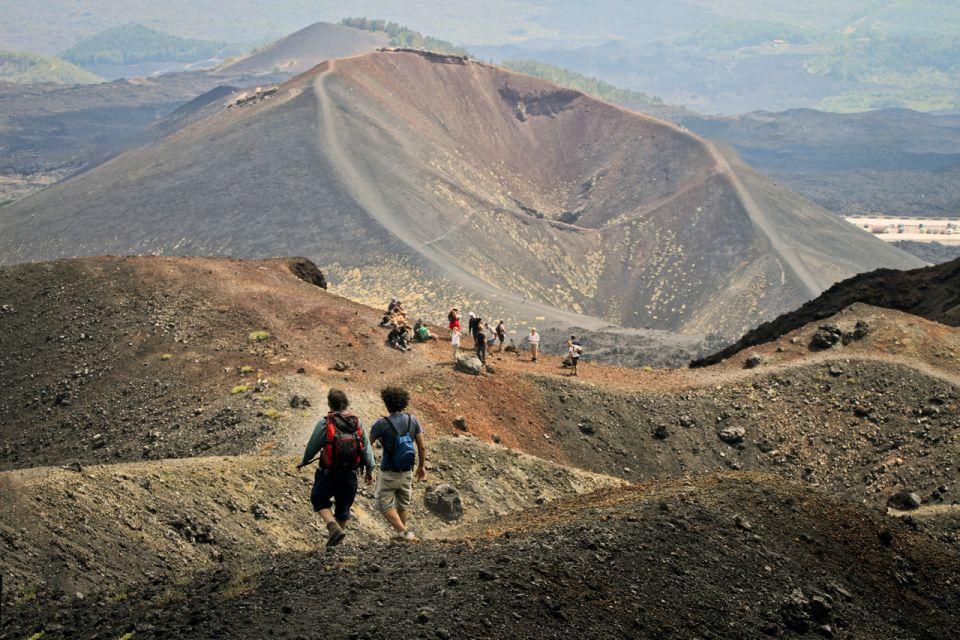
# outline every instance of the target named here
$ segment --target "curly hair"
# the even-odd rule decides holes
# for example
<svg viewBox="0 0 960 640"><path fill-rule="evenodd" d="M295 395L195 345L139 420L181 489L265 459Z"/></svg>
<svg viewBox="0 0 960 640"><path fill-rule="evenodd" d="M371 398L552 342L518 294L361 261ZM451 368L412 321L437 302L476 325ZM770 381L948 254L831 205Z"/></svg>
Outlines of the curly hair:
<svg viewBox="0 0 960 640"><path fill-rule="evenodd" d="M409 405L409 394L407 390L399 387L386 387L381 390L380 395L387 409L391 413L395 413L403 411Z"/></svg>
<svg viewBox="0 0 960 640"><path fill-rule="evenodd" d="M331 388L327 398L329 408L333 411L344 411L349 405L349 401L345 392L339 389Z"/></svg>

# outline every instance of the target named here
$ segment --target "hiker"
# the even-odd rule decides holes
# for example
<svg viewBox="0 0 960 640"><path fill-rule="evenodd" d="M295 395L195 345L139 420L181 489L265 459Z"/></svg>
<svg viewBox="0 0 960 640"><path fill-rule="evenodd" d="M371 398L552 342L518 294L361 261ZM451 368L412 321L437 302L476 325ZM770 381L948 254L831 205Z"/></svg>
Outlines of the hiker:
<svg viewBox="0 0 960 640"><path fill-rule="evenodd" d="M460 344L461 334L459 328L451 330L451 344L453 351L453 355L455 364L459 355Z"/></svg>
<svg viewBox="0 0 960 640"><path fill-rule="evenodd" d="M357 492L357 472L362 466L365 470L365 484L371 484L373 469L375 465L369 436L363 429L359 417L346 411L350 403L345 393L338 389L331 389L328 394L329 413L315 425L314 430L306 446L302 460L297 466L298 470L317 459L319 463L310 497L314 511L320 514L328 530L327 546L334 546L340 543L346 535L345 529L350 518L350 510Z"/></svg>
<svg viewBox="0 0 960 640"><path fill-rule="evenodd" d="M527 340L530 346L532 362L537 362L540 339L540 335L538 333L536 328L532 327L531 326L530 333L527 337Z"/></svg>
<svg viewBox="0 0 960 640"><path fill-rule="evenodd" d="M418 319L414 326L413 334L415 339L420 342L426 342L430 340L436 340L437 336L430 332L426 324L422 319Z"/></svg>
<svg viewBox="0 0 960 640"><path fill-rule="evenodd" d="M393 313L398 302L399 301L395 298L391 298L391 300L389 304L386 313L388 315L394 314Z"/></svg>
<svg viewBox="0 0 960 640"><path fill-rule="evenodd" d="M422 481L425 477L425 448L422 428L417 418L404 411L409 403L409 393L400 387L387 387L381 390L381 398L390 415L378 419L371 428L370 437L371 442L382 442L383 452L375 493L376 505L396 533L395 539L413 541L418 539L406 527L412 493L413 478ZM412 472L416 462L416 473Z"/></svg>
<svg viewBox="0 0 960 640"><path fill-rule="evenodd" d="M468 329L469 333L470 331L471 336L476 336L476 331L477 323L479 322L479 318L473 313L475 312L470 312L469 316Z"/></svg>
<svg viewBox="0 0 960 640"><path fill-rule="evenodd" d="M572 335L566 342L567 354L561 361L559 366L563 368L568 368L572 365L573 342L575 338Z"/></svg>
<svg viewBox="0 0 960 640"><path fill-rule="evenodd" d="M499 320L495 330L496 337L499 342L499 352L502 352L504 348L504 343L506 339L506 330L505 325L503 319Z"/></svg>
<svg viewBox="0 0 960 640"><path fill-rule="evenodd" d="M387 337L388 344L402 352L408 351L410 348L408 344L405 332L399 326L394 325Z"/></svg>
<svg viewBox="0 0 960 640"><path fill-rule="evenodd" d="M460 330L460 319L459 312L457 307L453 307L448 315L449 328L451 332Z"/></svg>
<svg viewBox="0 0 960 640"><path fill-rule="evenodd" d="M582 347L575 337L576 336L572 336L568 342L568 355L569 365L572 369L571 375L576 376L578 375L578 362L583 351Z"/></svg>
<svg viewBox="0 0 960 640"><path fill-rule="evenodd" d="M476 356L485 366L486 362L487 340L485 335L484 326L481 318L478 317L475 326L473 337L475 345L475 350Z"/></svg>

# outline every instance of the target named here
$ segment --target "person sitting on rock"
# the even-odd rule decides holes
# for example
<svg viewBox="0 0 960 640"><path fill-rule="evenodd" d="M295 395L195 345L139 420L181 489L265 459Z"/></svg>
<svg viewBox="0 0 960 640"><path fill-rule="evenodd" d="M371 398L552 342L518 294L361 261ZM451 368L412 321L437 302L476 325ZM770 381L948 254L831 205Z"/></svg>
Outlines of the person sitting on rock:
<svg viewBox="0 0 960 640"><path fill-rule="evenodd" d="M400 326L394 325L387 337L387 342L393 347L400 351L408 351L410 348L405 333Z"/></svg>
<svg viewBox="0 0 960 640"><path fill-rule="evenodd" d="M383 453L375 491L376 506L396 533L396 539L416 542L416 537L407 527L414 476L417 480L424 481L426 452L422 427L416 417L404 412L409 403L409 393L404 389L397 387L387 387L381 390L381 398L390 415L378 419L371 428L370 437L371 443L382 442ZM412 471L416 462L416 472Z"/></svg>
<svg viewBox="0 0 960 640"><path fill-rule="evenodd" d="M362 466L365 470L365 481L367 485L371 484L373 470L375 465L370 438L363 428L359 417L346 411L350 403L345 393L338 389L330 389L327 400L330 412L316 424L297 469L302 468L319 458L319 463L310 497L315 512L319 513L328 530L327 546L334 546L342 542L358 486L357 472Z"/></svg>
<svg viewBox="0 0 960 640"><path fill-rule="evenodd" d="M415 339L420 342L426 342L430 340L436 340L437 336L430 331L426 324L422 319L418 319L414 326L413 334Z"/></svg>

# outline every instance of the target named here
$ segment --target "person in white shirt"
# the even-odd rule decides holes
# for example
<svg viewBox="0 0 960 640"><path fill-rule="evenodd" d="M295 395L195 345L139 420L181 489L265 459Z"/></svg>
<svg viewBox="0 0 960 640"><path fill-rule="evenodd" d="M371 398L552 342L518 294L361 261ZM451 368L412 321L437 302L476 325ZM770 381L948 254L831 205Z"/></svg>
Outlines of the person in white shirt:
<svg viewBox="0 0 960 640"><path fill-rule="evenodd" d="M572 376L578 376L578 362L582 352L582 348L580 344L576 339L575 336L572 336L568 342L568 353L569 365L572 369Z"/></svg>
<svg viewBox="0 0 960 640"><path fill-rule="evenodd" d="M530 330L530 334L527 336L527 340L530 346L532 362L537 362L538 358L539 345L540 341L540 336L536 329L532 327Z"/></svg>
<svg viewBox="0 0 960 640"><path fill-rule="evenodd" d="M460 343L461 333L459 329L460 328L456 328L451 331L451 345L452 345L454 361L456 362L459 354Z"/></svg>

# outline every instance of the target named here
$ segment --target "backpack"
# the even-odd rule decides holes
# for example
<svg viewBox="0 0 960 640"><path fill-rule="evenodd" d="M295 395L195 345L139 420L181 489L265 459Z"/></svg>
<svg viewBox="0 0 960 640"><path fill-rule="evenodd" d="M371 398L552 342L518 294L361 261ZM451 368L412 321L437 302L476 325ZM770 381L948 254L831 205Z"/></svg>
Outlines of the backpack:
<svg viewBox="0 0 960 640"><path fill-rule="evenodd" d="M359 420L355 415L347 413L339 414L332 412L327 414L326 421L326 434L325 443L320 458L320 467L329 470L345 470L354 471L361 465L363 457L363 433Z"/></svg>
<svg viewBox="0 0 960 640"><path fill-rule="evenodd" d="M387 463L387 470L398 472L405 472L413 469L415 458L414 440L410 433L410 423L411 419L409 414L405 414L407 418L407 425L403 435L390 418L389 415L385 418L394 431L396 435L392 449L388 451L384 450L384 458Z"/></svg>

